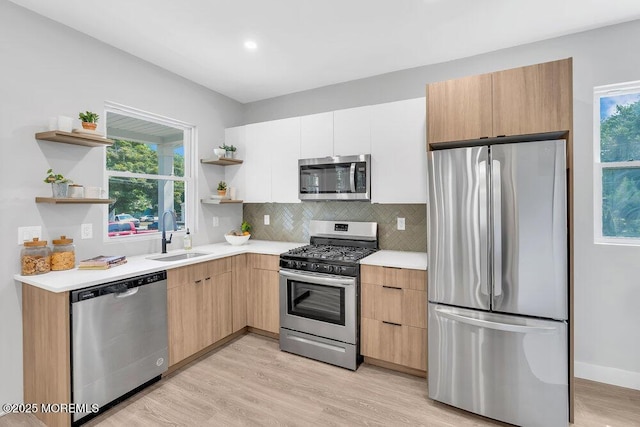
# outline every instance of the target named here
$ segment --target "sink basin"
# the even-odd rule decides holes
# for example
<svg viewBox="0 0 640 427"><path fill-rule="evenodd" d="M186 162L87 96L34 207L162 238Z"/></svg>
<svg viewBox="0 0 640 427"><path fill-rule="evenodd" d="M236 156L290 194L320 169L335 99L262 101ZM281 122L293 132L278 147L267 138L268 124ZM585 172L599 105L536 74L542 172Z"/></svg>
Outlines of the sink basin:
<svg viewBox="0 0 640 427"><path fill-rule="evenodd" d="M174 255L163 255L147 258L152 260L168 262L172 261L176 261L194 258L209 255L211 255L207 253L188 252Z"/></svg>

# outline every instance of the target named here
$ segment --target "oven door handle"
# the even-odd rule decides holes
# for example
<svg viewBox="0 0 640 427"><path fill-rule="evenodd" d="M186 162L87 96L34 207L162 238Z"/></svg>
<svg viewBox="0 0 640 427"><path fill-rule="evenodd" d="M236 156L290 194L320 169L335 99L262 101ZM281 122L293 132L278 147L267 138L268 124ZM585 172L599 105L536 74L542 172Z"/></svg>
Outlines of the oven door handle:
<svg viewBox="0 0 640 427"><path fill-rule="evenodd" d="M298 280L302 282L322 284L345 288L355 285L356 279L351 277L347 278L337 278L322 276L313 273L303 274L297 273L292 271L281 269L279 274L284 277Z"/></svg>

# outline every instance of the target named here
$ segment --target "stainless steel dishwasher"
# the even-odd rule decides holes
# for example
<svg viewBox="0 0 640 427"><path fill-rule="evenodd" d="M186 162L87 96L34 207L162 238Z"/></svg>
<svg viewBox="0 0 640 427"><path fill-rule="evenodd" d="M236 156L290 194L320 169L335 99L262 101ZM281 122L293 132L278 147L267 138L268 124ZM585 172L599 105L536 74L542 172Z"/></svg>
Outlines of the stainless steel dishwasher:
<svg viewBox="0 0 640 427"><path fill-rule="evenodd" d="M72 370L72 400L77 408L91 410L91 405L98 405L101 410L109 407L157 380L168 367L167 311L167 290L166 271L154 273L82 289L71 292ZM73 424L86 421L95 414L91 412L73 413Z"/></svg>

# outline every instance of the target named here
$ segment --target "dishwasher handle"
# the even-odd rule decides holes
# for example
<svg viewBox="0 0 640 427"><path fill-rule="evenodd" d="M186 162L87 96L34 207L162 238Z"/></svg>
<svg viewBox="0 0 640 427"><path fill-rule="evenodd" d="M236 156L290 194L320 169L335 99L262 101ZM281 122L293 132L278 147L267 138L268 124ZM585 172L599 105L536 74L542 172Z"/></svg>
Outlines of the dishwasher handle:
<svg viewBox="0 0 640 427"><path fill-rule="evenodd" d="M126 291L114 294L115 298L125 298L134 295L139 292L140 287L136 287Z"/></svg>

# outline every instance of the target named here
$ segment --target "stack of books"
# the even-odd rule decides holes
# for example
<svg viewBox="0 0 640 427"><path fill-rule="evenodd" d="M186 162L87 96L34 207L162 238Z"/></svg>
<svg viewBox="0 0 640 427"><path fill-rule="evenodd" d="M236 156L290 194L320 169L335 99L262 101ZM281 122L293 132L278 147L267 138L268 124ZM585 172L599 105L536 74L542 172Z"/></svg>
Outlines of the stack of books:
<svg viewBox="0 0 640 427"><path fill-rule="evenodd" d="M100 255L92 258L80 261L79 264L78 269L83 270L100 270L107 269L127 263L126 256L123 255L119 256L110 256Z"/></svg>

